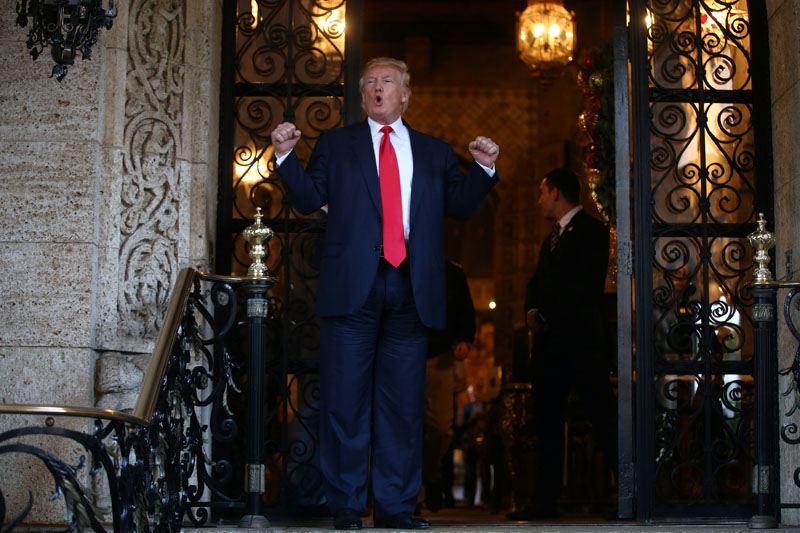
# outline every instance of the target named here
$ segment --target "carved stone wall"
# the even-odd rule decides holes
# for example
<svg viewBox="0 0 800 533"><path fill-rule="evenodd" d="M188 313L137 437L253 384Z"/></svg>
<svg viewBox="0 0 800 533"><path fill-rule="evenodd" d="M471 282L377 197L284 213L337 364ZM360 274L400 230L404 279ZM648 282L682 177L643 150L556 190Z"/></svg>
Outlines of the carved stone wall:
<svg viewBox="0 0 800 533"><path fill-rule="evenodd" d="M48 403L130 409L135 401L177 270L189 265L208 271L216 208L216 193L221 0L125 0L117 2L118 15L111 30L102 30L91 61L77 60L61 84L48 77L52 68L48 50L34 63L25 48L26 30L13 26L17 0L0 0L0 64L3 74L0 94L3 116L0 120L0 273L0 401L6 403ZM47 502L53 484L40 466L13 458L14 468L0 457L0 474L9 516L20 510L31 487L37 502ZM63 500L36 507L30 519L53 523L64 520ZM40 424L42 420L0 420L0 431L23 423ZM64 426L87 429L85 420L63 421Z"/></svg>
<svg viewBox="0 0 800 533"><path fill-rule="evenodd" d="M181 131L180 127L183 117L185 4L181 2L171 2L163 6L152 0L136 0L131 3L128 33L129 56L126 92L122 196L120 208L122 213L120 228L121 239L119 280L117 304L120 318L119 334L124 337L153 338L160 328L160 323L177 270L177 248L179 244L179 222L181 187L188 177L182 175Z"/></svg>
<svg viewBox="0 0 800 533"><path fill-rule="evenodd" d="M113 187L115 193L104 215L109 236L118 245L108 248L103 270L108 289L102 292L100 306L105 323L97 332L100 355L116 361L131 354L148 354L152 351L177 273L182 267L191 265L202 270L209 270L209 245L215 209L208 202L213 202L216 179L216 114L218 86L219 4L210 0L201 5L183 0L130 0L118 34L120 50L126 52L117 57L116 71L125 74L118 79L119 91L125 98L113 101L117 123L106 149L114 154ZM97 380L98 406L129 409L139 387L138 380L117 379L118 364L99 364ZM114 389L104 388L104 383L118 383Z"/></svg>

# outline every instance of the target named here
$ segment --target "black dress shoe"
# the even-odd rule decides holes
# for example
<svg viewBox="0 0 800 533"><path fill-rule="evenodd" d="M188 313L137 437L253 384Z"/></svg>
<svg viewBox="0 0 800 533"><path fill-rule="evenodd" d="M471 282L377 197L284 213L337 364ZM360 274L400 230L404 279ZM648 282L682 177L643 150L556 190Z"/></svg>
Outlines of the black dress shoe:
<svg viewBox="0 0 800 533"><path fill-rule="evenodd" d="M374 520L374 527L377 528L402 529L426 529L430 527L430 523L425 519L414 517L409 513L399 513L386 517L376 517Z"/></svg>
<svg viewBox="0 0 800 533"><path fill-rule="evenodd" d="M353 509L347 508L343 508L333 512L333 525L335 530L360 530L362 527L362 522L358 512Z"/></svg>
<svg viewBox="0 0 800 533"><path fill-rule="evenodd" d="M557 516L556 504L551 505L527 507L520 511L510 512L506 514L506 519L513 521L533 521L554 518L558 517Z"/></svg>

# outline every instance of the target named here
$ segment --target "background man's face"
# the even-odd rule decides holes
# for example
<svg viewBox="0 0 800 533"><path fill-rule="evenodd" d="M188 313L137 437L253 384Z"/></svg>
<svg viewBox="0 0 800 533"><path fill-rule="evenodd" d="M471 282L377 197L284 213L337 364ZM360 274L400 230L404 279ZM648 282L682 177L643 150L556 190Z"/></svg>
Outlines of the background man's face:
<svg viewBox="0 0 800 533"><path fill-rule="evenodd" d="M544 178L540 184L540 196L538 202L546 219L555 219L555 206L558 195L558 189L549 186Z"/></svg>

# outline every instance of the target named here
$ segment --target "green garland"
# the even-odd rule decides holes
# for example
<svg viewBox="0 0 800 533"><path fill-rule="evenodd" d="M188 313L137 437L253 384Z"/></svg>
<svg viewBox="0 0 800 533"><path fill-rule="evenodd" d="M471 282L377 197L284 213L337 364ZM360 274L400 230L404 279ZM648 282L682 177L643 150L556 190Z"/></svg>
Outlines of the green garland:
<svg viewBox="0 0 800 533"><path fill-rule="evenodd" d="M587 53L579 64L578 82L583 92L585 107L579 118L579 125L582 132L581 146L583 147L587 179L592 192L592 197L596 203L601 214L613 227L616 221L615 184L614 94L613 71L613 49L610 42L605 42Z"/></svg>

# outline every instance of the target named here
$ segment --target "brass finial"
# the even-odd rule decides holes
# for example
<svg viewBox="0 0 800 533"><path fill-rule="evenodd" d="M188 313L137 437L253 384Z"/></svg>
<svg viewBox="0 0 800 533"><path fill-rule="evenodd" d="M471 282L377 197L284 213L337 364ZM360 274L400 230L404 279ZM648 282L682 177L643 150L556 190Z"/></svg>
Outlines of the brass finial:
<svg viewBox="0 0 800 533"><path fill-rule="evenodd" d="M244 238L251 246L249 255L253 261L247 272L248 277L255 278L263 278L268 277L268 267L261 261L266 254L264 244L270 240L273 236L272 230L261 222L262 217L261 208L257 207L254 217L255 219L254 223L246 228L243 233Z"/></svg>
<svg viewBox="0 0 800 533"><path fill-rule="evenodd" d="M772 280L771 274L766 265L771 261L767 251L775 245L775 235L765 229L766 223L763 213L759 213L758 220L758 229L747 236L748 240L751 245L756 251L754 260L757 266L753 274L754 279L753 284L765 284Z"/></svg>

